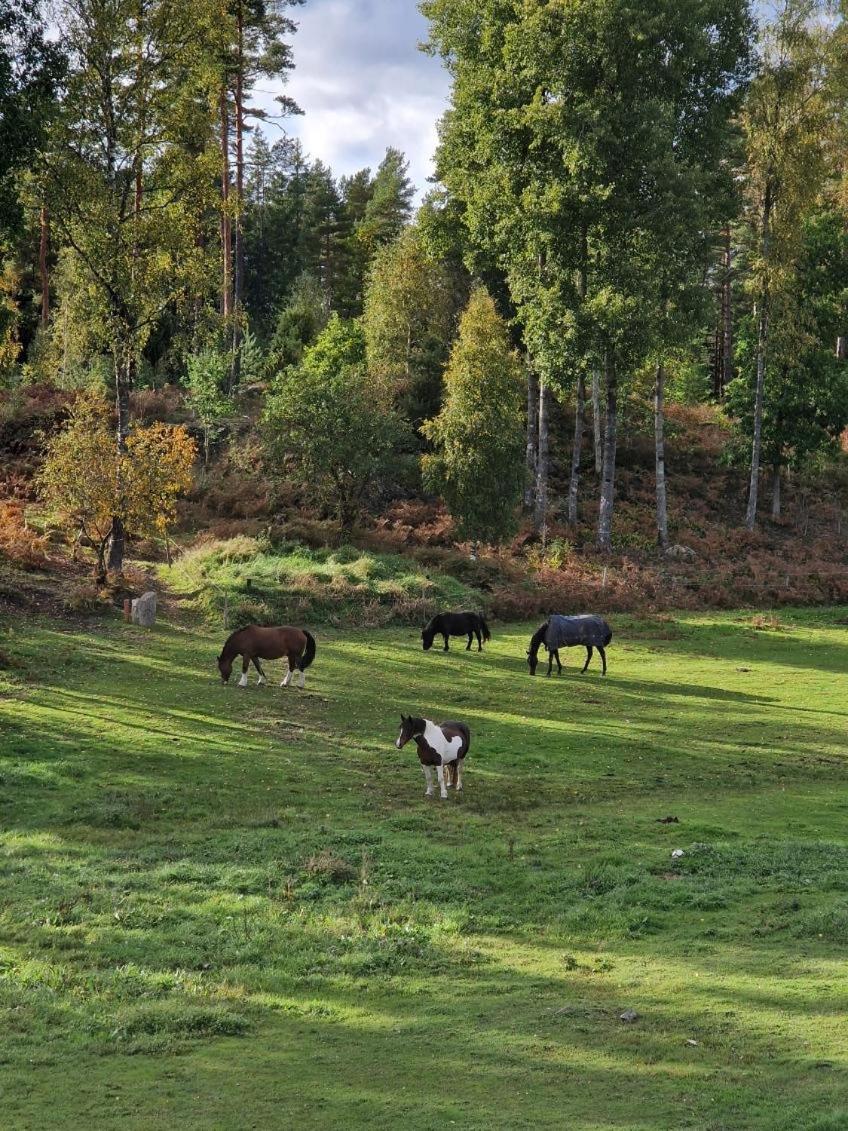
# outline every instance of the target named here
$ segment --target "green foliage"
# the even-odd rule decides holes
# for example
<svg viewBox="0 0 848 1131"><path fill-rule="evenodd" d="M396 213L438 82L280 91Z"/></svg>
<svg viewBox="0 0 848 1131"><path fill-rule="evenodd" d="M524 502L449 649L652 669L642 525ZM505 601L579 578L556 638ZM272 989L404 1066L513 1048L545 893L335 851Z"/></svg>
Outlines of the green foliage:
<svg viewBox="0 0 848 1131"><path fill-rule="evenodd" d="M296 366L301 362L305 348L313 344L328 322L329 312L325 296L319 281L313 275L303 274L296 282L289 303L279 314L268 352L268 368L272 376L289 366Z"/></svg>
<svg viewBox="0 0 848 1131"><path fill-rule="evenodd" d="M488 293L480 287L474 291L460 323L459 332L445 375L445 403L440 415L425 424L423 431L432 442L436 452L423 458L425 483L443 496L461 534L476 541L500 542L515 530L517 511L524 488L524 380L522 367L509 342L507 329Z"/></svg>
<svg viewBox="0 0 848 1131"><path fill-rule="evenodd" d="M226 419L233 413L232 399L224 391L229 372L229 359L216 348L209 346L188 357L186 382L189 403L202 426L204 435L204 466L208 465L209 454L211 441Z"/></svg>
<svg viewBox="0 0 848 1131"><path fill-rule="evenodd" d="M762 428L762 457L766 466L803 468L815 455L833 449L848 424L848 365L834 356L837 336L844 332L848 302L848 235L841 212L826 202L809 212L801 224L800 245L793 254L793 265L783 264L784 282L771 296L772 328L767 356ZM753 313L740 320L738 349L741 375L728 389L727 409L742 435L750 441L754 428L755 387L752 380L756 367L756 323Z"/></svg>
<svg viewBox="0 0 848 1131"><path fill-rule="evenodd" d="M63 45L47 37L44 7L40 0L3 0L0 4L0 241L10 231L20 227L23 217L15 175L19 169L28 165L44 139L45 130L56 109L56 94L65 72Z"/></svg>
<svg viewBox="0 0 848 1131"><path fill-rule="evenodd" d="M368 371L381 387L387 389L402 412L416 427L439 411L441 397L442 375L447 359L457 311L457 299L463 292L447 268L430 254L417 227L409 227L393 242L385 245L375 256L367 283L363 324L366 333Z"/></svg>
<svg viewBox="0 0 848 1131"><path fill-rule="evenodd" d="M392 468L405 428L387 402L381 403L365 367L365 339L360 323L333 316L315 343L305 353L300 365L279 375L268 398L265 419L273 452L287 475L292 474L315 501L331 510L348 529L362 512L369 493Z"/></svg>

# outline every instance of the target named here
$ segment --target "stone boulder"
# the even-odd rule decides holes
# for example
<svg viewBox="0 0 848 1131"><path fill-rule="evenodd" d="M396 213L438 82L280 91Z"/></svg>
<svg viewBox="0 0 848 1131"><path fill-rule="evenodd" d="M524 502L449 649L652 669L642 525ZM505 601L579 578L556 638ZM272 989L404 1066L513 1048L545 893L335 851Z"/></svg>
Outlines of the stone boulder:
<svg viewBox="0 0 848 1131"><path fill-rule="evenodd" d="M696 558L696 553L692 548L679 544L674 544L667 549L666 554L668 558L690 562L693 562Z"/></svg>
<svg viewBox="0 0 848 1131"><path fill-rule="evenodd" d="M156 617L157 599L155 591L150 591L132 601L131 612L132 622L144 627L152 627L155 623Z"/></svg>

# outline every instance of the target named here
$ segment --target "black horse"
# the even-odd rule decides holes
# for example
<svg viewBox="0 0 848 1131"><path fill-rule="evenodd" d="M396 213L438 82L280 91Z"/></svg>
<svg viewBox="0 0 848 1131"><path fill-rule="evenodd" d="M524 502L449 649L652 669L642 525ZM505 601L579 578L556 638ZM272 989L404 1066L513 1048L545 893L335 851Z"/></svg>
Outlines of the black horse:
<svg viewBox="0 0 848 1131"><path fill-rule="evenodd" d="M549 654L548 676L552 675L552 667L555 659L559 675L563 671L558 651L561 647L584 646L587 652L586 661L581 673L585 674L596 647L602 659L602 674L607 675L606 650L612 638L612 632L607 622L602 617L591 615L567 616L554 615L543 624L532 637L527 654L531 676L536 674L539 650L543 643Z"/></svg>
<svg viewBox="0 0 848 1131"><path fill-rule="evenodd" d="M482 643L491 639L490 631L483 617L473 612L464 612L460 613L442 613L435 616L422 631L423 650L428 651L432 646L436 635L442 635L444 639L444 651L449 651L449 636L467 636L468 641L466 650L471 650L473 639L475 635L478 643L478 651L482 651Z"/></svg>

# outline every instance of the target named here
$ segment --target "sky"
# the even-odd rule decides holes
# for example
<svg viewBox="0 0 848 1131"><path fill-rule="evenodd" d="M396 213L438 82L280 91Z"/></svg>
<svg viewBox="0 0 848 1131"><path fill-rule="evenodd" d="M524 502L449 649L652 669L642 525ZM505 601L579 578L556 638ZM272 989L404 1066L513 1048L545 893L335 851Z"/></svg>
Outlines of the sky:
<svg viewBox="0 0 848 1131"><path fill-rule="evenodd" d="M417 0L307 0L303 7L292 9L300 28L293 39L295 68L286 89L304 111L304 115L284 121L285 131L300 136L309 155L330 165L337 175L352 173L365 166L377 167L389 145L402 150L410 160L410 173L420 197L432 172L437 123L446 105L450 81L439 60L425 55L417 47L427 34L427 23L417 10ZM274 90L264 84L262 102L272 106ZM265 130L272 142L278 132L270 122Z"/></svg>

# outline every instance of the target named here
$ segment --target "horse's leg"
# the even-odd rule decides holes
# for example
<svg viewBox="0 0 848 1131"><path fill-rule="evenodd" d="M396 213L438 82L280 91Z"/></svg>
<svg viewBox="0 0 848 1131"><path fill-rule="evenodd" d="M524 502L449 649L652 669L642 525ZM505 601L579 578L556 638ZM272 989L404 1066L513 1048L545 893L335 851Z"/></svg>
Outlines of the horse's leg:
<svg viewBox="0 0 848 1131"><path fill-rule="evenodd" d="M478 627L475 631L478 644L478 652L482 652L483 648L481 631Z"/></svg>
<svg viewBox="0 0 848 1131"><path fill-rule="evenodd" d="M288 667L288 669L284 679L281 684L281 687L287 687L290 685L295 668L291 654L288 654L286 658Z"/></svg>
<svg viewBox="0 0 848 1131"><path fill-rule="evenodd" d="M263 669L257 658L253 656L252 662L259 674L258 685L262 686L266 684L267 680Z"/></svg>
<svg viewBox="0 0 848 1131"><path fill-rule="evenodd" d="M554 650L554 655L558 668L558 676L562 674L563 666L562 666L558 649Z"/></svg>
<svg viewBox="0 0 848 1131"><path fill-rule="evenodd" d="M301 666L302 654L294 657L294 662L299 674L299 683L300 689L305 689L305 672Z"/></svg>
<svg viewBox="0 0 848 1131"><path fill-rule="evenodd" d="M581 674L584 674L588 668L594 652L593 646L586 645L586 650L587 654L586 661L582 670Z"/></svg>
<svg viewBox="0 0 848 1131"><path fill-rule="evenodd" d="M598 650L602 660L602 675L606 676L607 672L607 667L605 649L606 648L598 646Z"/></svg>
<svg viewBox="0 0 848 1131"><path fill-rule="evenodd" d="M462 760L458 759L456 763L456 779L455 788L457 793L462 792L463 788L462 775Z"/></svg>
<svg viewBox="0 0 848 1131"><path fill-rule="evenodd" d="M248 686L248 672L251 661L251 658L246 652L243 656L243 673L238 685L238 686L243 688Z"/></svg>
<svg viewBox="0 0 848 1131"><path fill-rule="evenodd" d="M440 799L447 799L447 794L444 775L444 768L441 764L436 767L436 771L440 792Z"/></svg>
<svg viewBox="0 0 848 1131"><path fill-rule="evenodd" d="M549 665L547 674L549 678L552 674L552 671L555 653L556 651L552 650L548 652L549 658Z"/></svg>
<svg viewBox="0 0 848 1131"><path fill-rule="evenodd" d="M447 652L449 649L449 641L448 632L443 633L444 642L444 646L443 650Z"/></svg>
<svg viewBox="0 0 848 1131"><path fill-rule="evenodd" d="M472 645L473 641L473 631L468 631L468 637L466 650L471 650Z"/></svg>
<svg viewBox="0 0 848 1131"><path fill-rule="evenodd" d="M422 765L422 769L425 777L426 787L425 796L430 798L433 794L433 787L432 770L430 766L426 765Z"/></svg>

